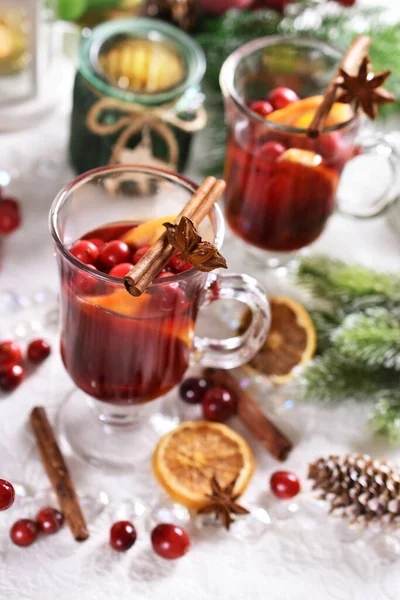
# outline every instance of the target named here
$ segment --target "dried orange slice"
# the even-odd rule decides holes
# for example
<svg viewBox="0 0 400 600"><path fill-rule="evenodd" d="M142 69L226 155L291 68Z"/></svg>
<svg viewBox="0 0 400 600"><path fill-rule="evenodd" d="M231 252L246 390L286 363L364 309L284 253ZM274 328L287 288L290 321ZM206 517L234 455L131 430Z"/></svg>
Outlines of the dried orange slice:
<svg viewBox="0 0 400 600"><path fill-rule="evenodd" d="M274 384L282 384L293 379L295 375L294 371L295 367L304 366L313 356L316 349L316 332L310 316L301 304L285 296L269 297L271 312L271 327L266 340L262 348L249 364L251 368L266 375Z"/></svg>
<svg viewBox="0 0 400 600"><path fill-rule="evenodd" d="M144 222L129 230L119 238L124 242L131 246L134 246L138 248L148 245L152 245L165 230L162 223L169 222L174 222L176 218L176 215L166 215L168 216L161 217Z"/></svg>
<svg viewBox="0 0 400 600"><path fill-rule="evenodd" d="M191 509L199 509L208 504L209 500L206 495L211 493L210 480L214 474L222 488L230 483L233 479L237 478L234 490L234 494L243 494L253 474L254 468L254 457L246 441L237 433L225 425L212 422L200 421L198 422L184 422L177 428L164 436L160 441L153 455L152 465L154 474L159 483L173 500Z"/></svg>

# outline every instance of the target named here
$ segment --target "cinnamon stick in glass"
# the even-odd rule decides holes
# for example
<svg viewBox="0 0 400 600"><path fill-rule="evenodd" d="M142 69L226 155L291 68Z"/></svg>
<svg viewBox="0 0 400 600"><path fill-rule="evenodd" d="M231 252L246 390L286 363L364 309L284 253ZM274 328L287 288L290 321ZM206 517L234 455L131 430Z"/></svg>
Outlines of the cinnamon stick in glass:
<svg viewBox="0 0 400 600"><path fill-rule="evenodd" d="M89 533L69 471L57 442L52 428L48 420L44 407L34 407L29 418L37 441L42 461L53 488L56 494L65 519L76 541L84 541L89 537Z"/></svg>
<svg viewBox="0 0 400 600"><path fill-rule="evenodd" d="M223 370L206 369L205 373L205 377L215 385L225 387L230 390L237 400L237 413L239 418L252 434L275 458L281 461L285 461L289 454L293 446L291 441L271 422L261 409L256 401L250 396L248 392L242 389L234 377L229 371Z"/></svg>
<svg viewBox="0 0 400 600"><path fill-rule="evenodd" d="M134 267L124 278L124 284L129 293L134 296L140 296L144 291L152 282L165 266L176 250L169 244L165 232L160 237ZM179 214L175 221L176 225L180 221L181 217L185 216L191 219L196 228L210 211L212 207L222 194L226 186L225 182L221 180L217 180L213 177L208 177L199 187Z"/></svg>
<svg viewBox="0 0 400 600"><path fill-rule="evenodd" d="M312 121L307 131L307 135L312 138L317 138L320 134L324 127L325 122L336 99L337 95L338 87L342 80L339 69L343 70L350 75L355 76L357 73L362 61L367 56L371 44L371 40L368 36L360 35L355 38L345 54L327 88L322 101L316 112Z"/></svg>

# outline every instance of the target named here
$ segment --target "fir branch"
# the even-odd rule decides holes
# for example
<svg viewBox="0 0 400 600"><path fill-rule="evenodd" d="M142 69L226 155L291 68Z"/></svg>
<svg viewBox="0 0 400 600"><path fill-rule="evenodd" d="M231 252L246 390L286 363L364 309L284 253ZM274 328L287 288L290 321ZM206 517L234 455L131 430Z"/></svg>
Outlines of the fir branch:
<svg viewBox="0 0 400 600"><path fill-rule="evenodd" d="M313 256L303 258L300 263L297 274L297 283L307 287L314 296L323 298L331 302L333 306L337 306L348 312L352 312L365 309L369 306L400 306L400 276L396 274L389 274L375 271L360 265L349 265L339 260L334 260L326 256Z"/></svg>
<svg viewBox="0 0 400 600"><path fill-rule="evenodd" d="M388 389L382 391L376 398L375 414L370 422L372 427L375 432L386 437L393 442L400 442L400 389Z"/></svg>
<svg viewBox="0 0 400 600"><path fill-rule="evenodd" d="M393 370L384 368L369 368L367 372L364 365L355 364L349 361L345 361L333 351L327 351L322 358L318 358L306 368L300 379L304 400L335 402L346 399L369 400L383 389L391 389L397 387L399 383L399 373Z"/></svg>
<svg viewBox="0 0 400 600"><path fill-rule="evenodd" d="M330 312L322 310L310 310L309 314L313 322L317 335L317 354L321 354L332 345L332 335L336 328L340 325L346 315L340 311Z"/></svg>
<svg viewBox="0 0 400 600"><path fill-rule="evenodd" d="M400 316L392 311L380 308L368 309L365 313L349 314L343 322L331 335L331 339L336 350L342 357L369 367L383 367L400 371Z"/></svg>

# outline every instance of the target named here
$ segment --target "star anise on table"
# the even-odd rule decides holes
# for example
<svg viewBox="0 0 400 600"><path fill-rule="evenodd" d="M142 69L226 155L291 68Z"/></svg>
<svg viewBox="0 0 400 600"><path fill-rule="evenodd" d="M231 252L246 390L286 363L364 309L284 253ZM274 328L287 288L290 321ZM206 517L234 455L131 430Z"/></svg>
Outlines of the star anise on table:
<svg viewBox="0 0 400 600"><path fill-rule="evenodd" d="M188 217L182 217L178 225L167 223L162 224L166 227L167 233L168 243L178 250L181 257L192 264L198 270L207 272L219 268L227 268L227 264L225 259L214 245L209 242L202 240L193 223Z"/></svg>
<svg viewBox="0 0 400 600"><path fill-rule="evenodd" d="M354 102L356 109L361 108L370 118L375 119L378 113L377 106L381 104L386 104L395 101L395 96L387 90L381 87L391 73L391 71L384 71L375 75L369 71L370 61L368 57L364 57L356 76L351 76L342 69L339 70L341 76L344 80L338 84L338 88L343 90L337 98L337 102L350 103Z"/></svg>
<svg viewBox="0 0 400 600"><path fill-rule="evenodd" d="M221 522L228 531L231 525L235 520L232 515L246 515L250 512L235 501L239 498L239 494L232 494L237 480L237 476L223 489L214 475L211 480L211 487L212 493L206 495L210 500L209 504L198 511L198 514L214 514Z"/></svg>

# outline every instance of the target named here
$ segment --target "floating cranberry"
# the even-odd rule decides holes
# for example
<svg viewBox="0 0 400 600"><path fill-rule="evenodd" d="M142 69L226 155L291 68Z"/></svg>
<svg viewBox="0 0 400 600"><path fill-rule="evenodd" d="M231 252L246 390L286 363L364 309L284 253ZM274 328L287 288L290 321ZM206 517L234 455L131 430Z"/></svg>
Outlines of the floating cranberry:
<svg viewBox="0 0 400 600"><path fill-rule="evenodd" d="M156 526L151 533L151 540L153 548L156 554L166 559L176 559L182 557L189 551L191 542L189 536L185 530L178 526L171 524L162 523Z"/></svg>
<svg viewBox="0 0 400 600"><path fill-rule="evenodd" d="M192 268L192 264L190 262L186 261L181 257L177 255L173 255L170 260L168 264L172 271L175 271L175 273L180 273L188 270Z"/></svg>
<svg viewBox="0 0 400 600"><path fill-rule="evenodd" d="M117 551L122 552L126 551L133 546L136 541L137 537L136 529L132 523L128 521L120 521L113 524L110 531L110 544L113 549Z"/></svg>
<svg viewBox="0 0 400 600"><path fill-rule="evenodd" d="M6 510L10 508L14 502L15 498L15 492L14 488L11 483L3 479L0 479L0 511Z"/></svg>
<svg viewBox="0 0 400 600"><path fill-rule="evenodd" d="M284 153L286 149L284 145L278 142L273 141L269 141L262 145L259 151L261 158L269 162L274 162Z"/></svg>
<svg viewBox="0 0 400 600"><path fill-rule="evenodd" d="M7 368L0 371L0 389L9 392L14 390L20 385L24 378L25 374L24 369L19 365L13 365Z"/></svg>
<svg viewBox="0 0 400 600"><path fill-rule="evenodd" d="M97 284L97 279L83 272L79 272L76 277L75 284L78 290L84 294L89 294L94 291ZM85 265L90 269L94 271L98 270L95 265Z"/></svg>
<svg viewBox="0 0 400 600"><path fill-rule="evenodd" d="M42 362L50 355L51 351L51 346L46 340L42 339L37 339L30 342L28 346L27 353L28 359L33 363L37 364Z"/></svg>
<svg viewBox="0 0 400 600"><path fill-rule="evenodd" d="M179 391L180 396L182 400L189 404L196 404L202 401L205 394L210 388L210 382L203 378L192 377L183 381L180 386Z"/></svg>
<svg viewBox="0 0 400 600"><path fill-rule="evenodd" d="M92 243L97 247L99 251L105 246L106 242L100 238L90 238L88 241Z"/></svg>
<svg viewBox="0 0 400 600"><path fill-rule="evenodd" d="M71 254L80 261L85 264L94 264L99 256L99 250L95 244L87 240L77 240L70 250Z"/></svg>
<svg viewBox="0 0 400 600"><path fill-rule="evenodd" d="M64 522L64 518L63 514L59 511L51 507L45 507L40 510L37 515L36 520L39 528L43 533L48 535L53 534L59 531L62 526Z"/></svg>
<svg viewBox="0 0 400 600"><path fill-rule="evenodd" d="M266 100L259 100L252 102L249 106L250 110L251 110L259 115L264 118L268 117L274 110L274 109L270 102Z"/></svg>
<svg viewBox="0 0 400 600"><path fill-rule="evenodd" d="M8 368L16 364L20 364L22 361L22 352L20 347L18 343L11 340L7 340L0 343L0 371L6 368Z"/></svg>
<svg viewBox="0 0 400 600"><path fill-rule="evenodd" d="M162 278L171 277L172 273L168 271L164 270L157 275L157 278Z"/></svg>
<svg viewBox="0 0 400 600"><path fill-rule="evenodd" d="M109 270L118 264L128 262L130 258L130 251L128 245L124 242L120 240L114 240L109 242L104 246L100 252L98 260L99 265L105 270Z"/></svg>
<svg viewBox="0 0 400 600"><path fill-rule="evenodd" d="M295 92L289 88L283 87L278 87L273 89L268 96L268 100L271 104L275 111L284 108L289 105L299 101L299 98Z"/></svg>
<svg viewBox="0 0 400 600"><path fill-rule="evenodd" d="M133 264L137 264L139 261L143 256L148 251L150 247L148 246L143 246L135 251L133 255L132 260Z"/></svg>
<svg viewBox="0 0 400 600"><path fill-rule="evenodd" d="M289 499L297 495L300 491L300 482L297 476L293 473L286 471L278 471L273 473L270 479L270 484L271 490L275 495L281 499Z"/></svg>
<svg viewBox="0 0 400 600"><path fill-rule="evenodd" d="M10 536L12 540L16 545L25 547L31 545L36 539L38 532L38 526L36 522L32 520L28 519L21 519L16 521L12 527L10 532Z"/></svg>
<svg viewBox="0 0 400 600"><path fill-rule="evenodd" d="M317 147L318 151L326 160L329 163L337 156L341 149L341 136L339 132L331 132L322 134L318 139Z"/></svg>
<svg viewBox="0 0 400 600"><path fill-rule="evenodd" d="M5 234L9 234L19 227L21 222L21 216L20 212L19 203L13 198L9 197L5 198L3 197L0 201L0 233Z"/></svg>
<svg viewBox="0 0 400 600"><path fill-rule="evenodd" d="M228 389L221 387L215 387L208 390L204 396L202 402L203 414L206 420L223 422L235 414L236 410L236 399Z"/></svg>
<svg viewBox="0 0 400 600"><path fill-rule="evenodd" d="M187 301L184 292L177 283L172 283L172 284L163 286L162 290L155 291L155 292L151 299L149 310L152 310L157 313L174 313L177 315L182 313L187 307Z"/></svg>
<svg viewBox="0 0 400 600"><path fill-rule="evenodd" d="M134 266L132 263L121 263L113 267L109 273L111 276L119 278L124 278Z"/></svg>

